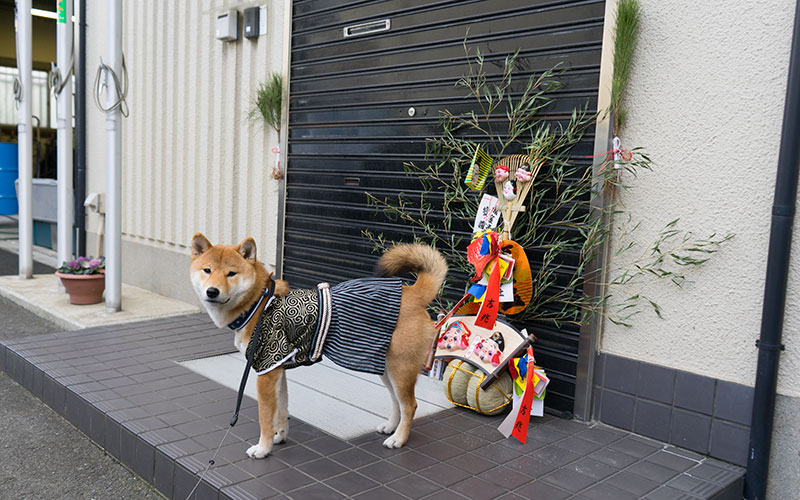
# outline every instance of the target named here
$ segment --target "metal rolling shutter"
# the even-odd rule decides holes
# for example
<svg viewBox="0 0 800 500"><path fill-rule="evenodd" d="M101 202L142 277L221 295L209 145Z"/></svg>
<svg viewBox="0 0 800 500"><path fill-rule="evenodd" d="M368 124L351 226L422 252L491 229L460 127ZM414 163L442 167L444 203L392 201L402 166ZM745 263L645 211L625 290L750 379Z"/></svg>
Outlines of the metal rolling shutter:
<svg viewBox="0 0 800 500"><path fill-rule="evenodd" d="M403 173L403 162L424 160L425 138L436 135L439 110L465 110L464 90L453 86L466 69L463 40L469 26L469 46L480 48L487 61L499 63L517 48L528 72L539 73L562 61L568 72L558 102L547 112L554 121L587 101L596 106L605 1L435 1L413 0L341 2L337 0L299 0L293 6L290 121L285 229L284 276L295 287L310 287L321 281L336 282L370 274L377 257L361 232L366 227L390 240L411 240L411 229L381 217L366 204L365 190L381 197L403 192L413 196L422 187ZM552 379L546 402L553 411L572 412L578 345L578 327L551 328L525 324L540 337L536 345L537 361L547 369ZM391 28L359 36L343 37L344 28L371 22L372 29L384 28L387 19ZM592 154L593 138L590 134L575 150L575 159Z"/></svg>

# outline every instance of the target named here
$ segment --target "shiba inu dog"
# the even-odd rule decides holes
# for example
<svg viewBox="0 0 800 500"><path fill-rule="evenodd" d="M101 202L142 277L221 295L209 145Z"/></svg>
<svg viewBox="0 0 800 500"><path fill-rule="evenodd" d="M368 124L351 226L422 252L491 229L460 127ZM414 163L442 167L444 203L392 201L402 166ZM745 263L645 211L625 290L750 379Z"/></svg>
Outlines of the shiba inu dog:
<svg viewBox="0 0 800 500"><path fill-rule="evenodd" d="M427 246L403 244L391 248L379 259L376 270L379 276L389 277L408 272L418 273L414 285L403 285L398 278L353 280L331 287L321 283L316 290L291 290L287 282L275 279L257 259L255 240L247 238L237 245L212 245L205 236L196 232L191 241L192 259L190 274L192 285L214 323L219 327L227 326L236 331L234 342L239 350L265 359L256 363L260 441L245 452L252 458L263 458L269 454L274 443L285 442L288 430L288 399L285 369L318 361L323 354L342 366L380 375L390 394L393 408L388 420L377 428L378 432L391 435L382 443L386 448L400 448L407 442L416 407L415 384L427 350L436 334L426 307L438 294L447 272L447 263L439 252ZM272 289L275 298L262 300ZM347 353L348 345L358 347ZM258 347L251 340L260 339Z"/></svg>

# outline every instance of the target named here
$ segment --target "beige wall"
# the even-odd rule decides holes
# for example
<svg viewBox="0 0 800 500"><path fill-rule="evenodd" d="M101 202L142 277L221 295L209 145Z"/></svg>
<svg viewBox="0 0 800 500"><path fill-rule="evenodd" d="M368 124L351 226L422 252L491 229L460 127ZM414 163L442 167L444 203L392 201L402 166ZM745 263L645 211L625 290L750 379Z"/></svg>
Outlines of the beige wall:
<svg viewBox="0 0 800 500"><path fill-rule="evenodd" d="M669 221L680 217L680 227L701 235L735 233L735 239L700 269L689 271L692 282L680 288L646 279L642 285L615 291L621 295L640 293L650 297L664 309L664 320L647 311L635 318L633 327L625 328L606 321L601 342L602 351L748 385L754 385L757 353L754 343L759 335L771 212L784 105L794 9L794 2L775 0L754 3L741 0L729 1L723 10L713 2L693 2L690 7L676 0L640 0L642 15L640 43L633 66L628 95L628 123L621 135L623 148L642 147L651 155L655 169L630 180L635 188L623 194L619 203L642 225L637 240L643 249ZM778 419L800 415L800 243L800 228L796 223L783 342L789 347L782 356L778 386L783 399ZM785 446L791 439L778 438L772 468L773 487L782 471L799 470L795 433L793 447ZM781 422L778 434L789 427ZM615 261L618 268L625 258Z"/></svg>
<svg viewBox="0 0 800 500"><path fill-rule="evenodd" d="M282 72L285 3L281 1L124 1L123 46L131 85L127 100L131 115L123 120L122 177L123 281L184 300L193 300L187 276L188 244L193 233L201 230L213 242L234 243L253 235L259 246L259 258L273 270L275 265L278 183L269 176L274 160L271 149L277 145L276 133L246 119L256 85L272 72ZM254 40L241 38L235 42L221 42L214 37L216 14L233 8L242 13L245 7L268 4L268 34ZM89 111L89 191L105 192L104 157L104 118L92 104ZM93 5L89 22L90 49L87 56L87 71L94 75L104 46L105 13L101 4ZM92 215L86 226L94 232L99 219Z"/></svg>

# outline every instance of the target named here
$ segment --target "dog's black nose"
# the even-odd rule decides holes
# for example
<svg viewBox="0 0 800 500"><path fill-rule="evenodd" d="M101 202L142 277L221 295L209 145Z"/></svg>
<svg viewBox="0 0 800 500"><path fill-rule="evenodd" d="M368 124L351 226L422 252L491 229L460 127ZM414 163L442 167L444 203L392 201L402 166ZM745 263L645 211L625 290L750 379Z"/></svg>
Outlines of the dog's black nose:
<svg viewBox="0 0 800 500"><path fill-rule="evenodd" d="M207 297L212 299L217 297L220 293L219 289L218 289L214 287L211 287L207 289L206 293Z"/></svg>

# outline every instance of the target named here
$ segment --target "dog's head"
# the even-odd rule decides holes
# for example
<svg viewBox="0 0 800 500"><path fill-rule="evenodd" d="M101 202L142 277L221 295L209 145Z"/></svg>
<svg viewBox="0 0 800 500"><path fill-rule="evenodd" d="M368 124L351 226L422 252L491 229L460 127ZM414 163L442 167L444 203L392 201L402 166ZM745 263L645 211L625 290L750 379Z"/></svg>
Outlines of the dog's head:
<svg viewBox="0 0 800 500"><path fill-rule="evenodd" d="M191 282L200 300L217 326L223 327L230 323L256 300L270 279L269 275L263 265L256 260L256 243L250 236L237 245L212 245L202 233L196 233L191 241L192 259L190 270Z"/></svg>

